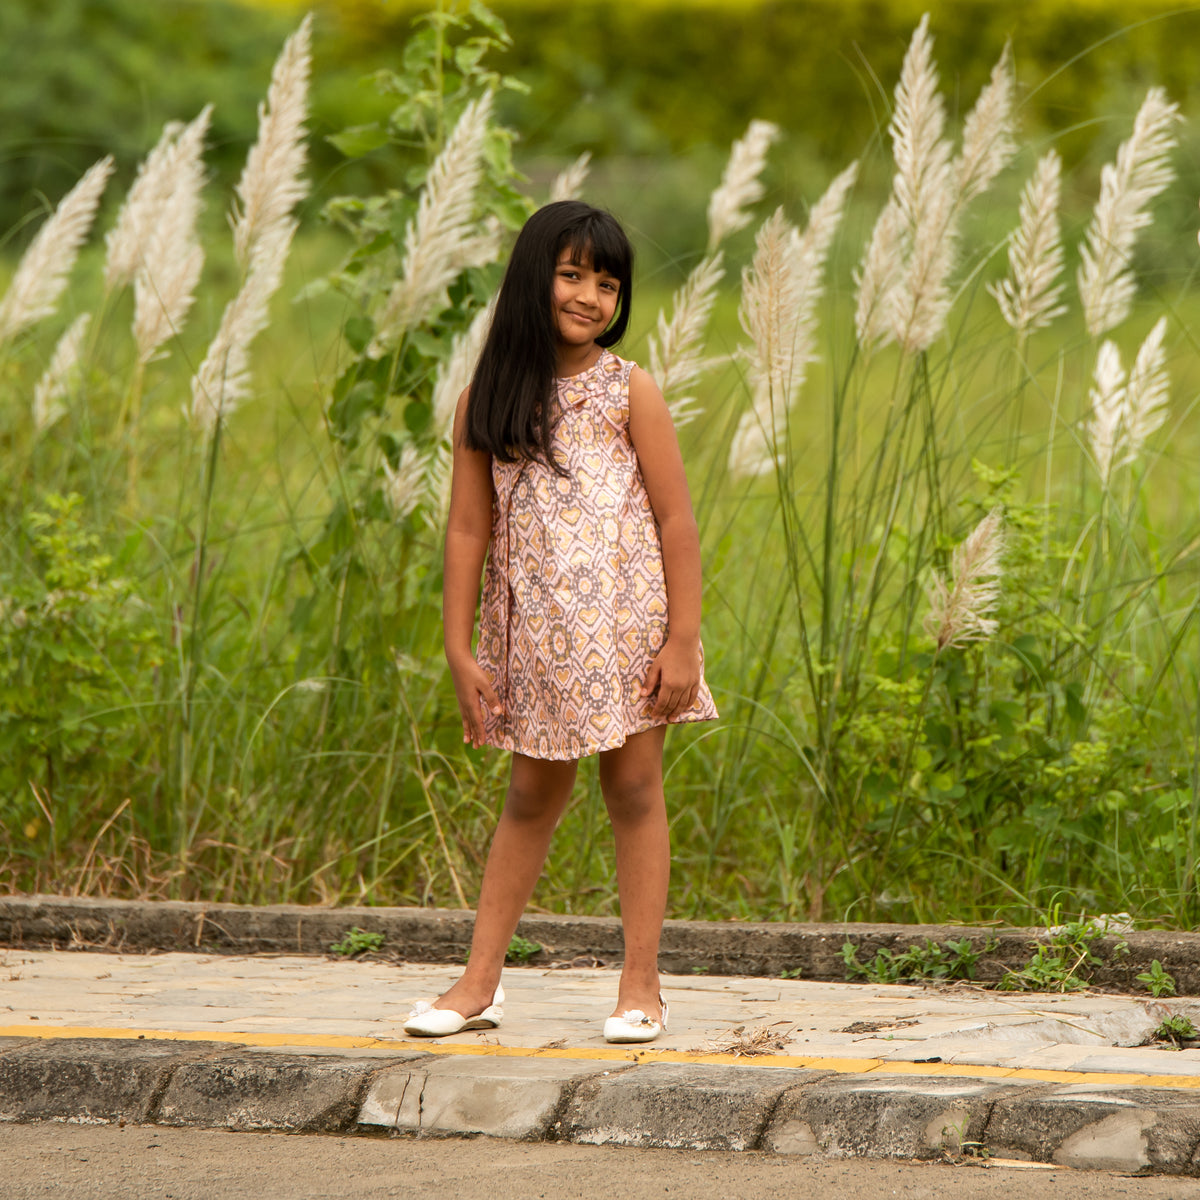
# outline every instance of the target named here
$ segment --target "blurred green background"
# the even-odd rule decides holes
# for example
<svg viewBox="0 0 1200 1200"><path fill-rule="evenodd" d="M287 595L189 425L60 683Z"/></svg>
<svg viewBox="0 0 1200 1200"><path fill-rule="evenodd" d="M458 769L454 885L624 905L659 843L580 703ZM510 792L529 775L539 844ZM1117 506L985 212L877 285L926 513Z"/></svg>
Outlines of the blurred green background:
<svg viewBox="0 0 1200 1200"><path fill-rule="evenodd" d="M642 246L669 259L702 243L704 202L729 145L753 116L777 121L788 137L774 156L767 200L789 203L817 196L836 167L859 155L886 126L890 90L912 28L928 9L952 119L968 109L1007 38L1012 40L1022 99L1022 130L1035 143L1053 129L1067 169L1101 163L1114 149L1129 114L1150 82L1159 83L1189 112L1200 75L1200 8L1122 0L941 0L926 5L915 0L586 0L567 6L540 0L502 0L494 5L512 33L513 48L493 65L531 85L528 95L504 94L500 116L519 132L518 161L535 183L585 149L602 159L588 192L635 224ZM397 182L386 152L349 167L323 138L379 114L384 103L364 78L380 66L396 66L413 17L426 6L407 0L326 0L311 5L290 0L54 0L6 0L0 8L0 149L0 230L8 231L68 188L90 161L112 151L126 179L167 119L190 116L209 100L216 103L210 163L228 185L249 143L264 72L301 12L315 8L314 210L331 195ZM1186 145L1176 163L1200 185L1195 145ZM1073 178L1090 205L1095 183L1086 170ZM867 177L882 196L887 179Z"/></svg>

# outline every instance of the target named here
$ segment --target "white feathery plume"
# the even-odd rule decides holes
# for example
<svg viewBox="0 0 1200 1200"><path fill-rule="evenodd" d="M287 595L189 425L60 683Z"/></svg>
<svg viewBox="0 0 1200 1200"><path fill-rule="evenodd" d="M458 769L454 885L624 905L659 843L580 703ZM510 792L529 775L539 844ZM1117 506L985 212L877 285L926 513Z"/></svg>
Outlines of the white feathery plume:
<svg viewBox="0 0 1200 1200"><path fill-rule="evenodd" d="M445 437L450 434L459 397L471 380L491 322L495 307L495 296L489 304L476 315L465 333L456 334L452 340L449 357L439 364L432 394L433 424Z"/></svg>
<svg viewBox="0 0 1200 1200"><path fill-rule="evenodd" d="M1004 547L1003 514L1001 507L995 507L953 552L949 580L934 570L929 596L931 607L924 624L926 630L936 641L939 650L986 638L994 633L999 623L992 617L1000 598L1001 559Z"/></svg>
<svg viewBox="0 0 1200 1200"><path fill-rule="evenodd" d="M387 458L383 458L381 465L384 478L383 493L389 508L397 521L401 521L416 509L426 493L429 459L411 442L405 442L400 449L396 467L392 467Z"/></svg>
<svg viewBox="0 0 1200 1200"><path fill-rule="evenodd" d="M444 530L450 502L452 475L452 451L448 440L440 441L429 456L425 477L425 518L430 527L439 532Z"/></svg>
<svg viewBox="0 0 1200 1200"><path fill-rule="evenodd" d="M950 142L943 135L945 117L926 14L918 25L903 62L890 129L897 171L892 188L903 223L906 254L905 266L892 306L893 334L907 353L927 349L941 332L952 299L946 281L953 266L956 242L951 224L957 202Z"/></svg>
<svg viewBox="0 0 1200 1200"><path fill-rule="evenodd" d="M702 343L716 297L716 289L724 275L723 253L718 249L720 242L750 222L749 207L764 195L760 178L770 146L779 137L779 128L770 122L753 120L744 136L733 144L721 181L710 197L707 214L709 229L708 251L673 296L669 321L663 308L657 316L657 334L649 337L650 372L661 387L676 427L684 426L700 414L696 398L686 392L712 363L701 354Z"/></svg>
<svg viewBox="0 0 1200 1200"><path fill-rule="evenodd" d="M790 317L797 307L797 281L794 266L795 231L778 208L764 223L757 234L755 254L751 266L743 272L742 299L739 315L744 330L750 338L747 376L752 389L752 406L742 417L730 448L730 471L742 474L766 474L774 468L781 425L799 381L794 378L798 368L802 374L805 363L797 361L797 327Z"/></svg>
<svg viewBox="0 0 1200 1200"><path fill-rule="evenodd" d="M423 189L415 218L407 225L401 275L386 300L376 324L376 336L368 352L378 358L405 330L421 323L443 303L447 287L464 268L492 262L499 249L499 236L477 234L473 214L476 192L484 170L483 154L492 109L492 93L468 105L442 150L432 164Z"/></svg>
<svg viewBox="0 0 1200 1200"><path fill-rule="evenodd" d="M99 202L114 166L112 156L106 156L91 167L62 200L34 237L19 263L0 305L0 345L54 313L80 249L91 228Z"/></svg>
<svg viewBox="0 0 1200 1200"><path fill-rule="evenodd" d="M163 342L180 331L192 306L205 256L195 233L201 205L200 195L204 184L203 145L211 113L211 105L180 133L166 158L169 167L157 189L161 204L144 225L138 252L141 257L134 274L135 312L133 330L139 361L149 362Z"/></svg>
<svg viewBox="0 0 1200 1200"><path fill-rule="evenodd" d="M237 199L234 210L234 245L238 264L244 269L249 265L254 241L288 219L297 204L307 195L308 187L303 174L306 162L305 122L308 110L312 14L308 14L286 42L274 66L266 100L258 109L258 138L250 150L236 190Z"/></svg>
<svg viewBox="0 0 1200 1200"><path fill-rule="evenodd" d="M245 273L238 293L225 309L218 329L192 382L191 420L208 435L250 392L249 350L253 341L269 322L269 302L281 283L290 245L298 223L290 209L308 190L301 174L306 156L295 140L303 135L308 89L308 42L311 17L306 17L296 34L289 38L273 71L267 105L260 106L258 138L250 153L237 191L242 204L234 216L234 243Z"/></svg>
<svg viewBox="0 0 1200 1200"><path fill-rule="evenodd" d="M549 199L553 202L578 199L581 194L590 169L591 151L585 151L570 166L558 174L552 182Z"/></svg>
<svg viewBox="0 0 1200 1200"><path fill-rule="evenodd" d="M828 186L825 192L810 211L808 223L803 234L797 234L802 259L801 270L820 272L824 265L834 237L843 217L847 195L857 180L858 164L856 160L843 170ZM814 307L820 295L819 291L806 299Z"/></svg>
<svg viewBox="0 0 1200 1200"><path fill-rule="evenodd" d="M904 271L904 234L902 218L894 197L890 197L877 219L862 260L854 275L857 291L855 323L858 340L864 348L892 340L896 299Z"/></svg>
<svg viewBox="0 0 1200 1200"><path fill-rule="evenodd" d="M780 208L764 225L759 234L755 257L749 271L743 274L743 300L740 315L743 327L752 340L748 376L754 391L753 405L741 418L730 452L730 470L735 474L765 474L774 468L776 447L794 397L805 380L807 365L815 359L817 307L822 294L825 260L844 211L846 197L857 176L857 163L853 163L836 177L813 208L803 235L786 222Z"/></svg>
<svg viewBox="0 0 1200 1200"><path fill-rule="evenodd" d="M148 233L171 192L175 145L185 128L184 122L172 121L165 125L159 140L139 166L135 179L112 227L106 235L105 287L109 289L131 282L143 255ZM200 116L211 113L209 105Z"/></svg>
<svg viewBox="0 0 1200 1200"><path fill-rule="evenodd" d="M1100 194L1081 249L1077 281L1089 334L1098 338L1127 317L1137 287L1131 267L1132 254L1138 231L1152 223L1147 207L1152 199L1166 188L1174 175L1168 158L1177 141L1172 127L1182 119L1178 106L1169 101L1163 88L1152 87L1137 114L1131 136L1119 147L1115 164L1106 164L1102 170Z"/></svg>
<svg viewBox="0 0 1200 1200"><path fill-rule="evenodd" d="M42 432L57 422L67 411L62 402L78 382L83 344L91 318L91 314L85 313L77 317L57 343L47 368L35 387L32 414L36 431Z"/></svg>
<svg viewBox="0 0 1200 1200"><path fill-rule="evenodd" d="M730 235L748 225L752 218L747 209L763 196L760 178L770 146L779 137L779 127L769 121L751 120L744 137L734 142L721 182L710 198L707 213L709 233L708 250L710 254Z"/></svg>
<svg viewBox="0 0 1200 1200"><path fill-rule="evenodd" d="M703 339L716 297L716 289L724 275L722 251L718 251L701 259L672 298L672 314L669 321L661 308L657 318L657 334L651 334L648 340L650 373L661 388L676 426L681 427L700 414L695 398L685 393L700 377L711 361L702 356Z"/></svg>
<svg viewBox="0 0 1200 1200"><path fill-rule="evenodd" d="M1123 417L1126 403L1127 384L1118 349L1112 341L1106 339L1100 346L1093 375L1094 384L1089 393L1092 412L1087 424L1087 430L1098 472L1106 485L1114 465L1122 434Z"/></svg>
<svg viewBox="0 0 1200 1200"><path fill-rule="evenodd" d="M984 192L1014 156L1016 149L1013 133L1014 84L1010 44L1006 43L1000 58L993 68L989 82L981 92L975 105L964 121L962 152L954 164L960 203L964 203Z"/></svg>
<svg viewBox="0 0 1200 1200"><path fill-rule="evenodd" d="M1095 383L1089 394L1092 410L1087 429L1098 471L1106 486L1113 469L1136 460L1149 436L1166 420L1169 379L1165 365L1164 340L1167 326L1166 317L1159 319L1143 341L1127 380L1120 359L1119 351L1113 342L1106 340L1101 345L1094 374Z"/></svg>
<svg viewBox="0 0 1200 1200"><path fill-rule="evenodd" d="M281 281L288 251L296 226L295 219L287 218L259 235L254 245L248 272L238 293L225 309L220 324L203 361L192 380L192 400L190 413L193 424L207 434L211 434L219 422L226 419L250 392L249 350L254 339L269 324L269 303Z"/></svg>
<svg viewBox="0 0 1200 1200"><path fill-rule="evenodd" d="M965 123L962 153L955 158L945 131L945 117L926 14L920 21L907 50L895 94L895 106L890 126L896 170L891 198L880 215L856 277L858 288L856 327L861 345L868 346L895 338L908 354L926 350L942 332L953 299L948 282L955 263L959 222L966 203L986 189L1015 152L1012 134L1013 86L1010 55L1007 46Z"/></svg>
<svg viewBox="0 0 1200 1200"><path fill-rule="evenodd" d="M1119 464L1131 463L1140 453L1148 437L1166 421L1169 380L1165 364L1164 340L1167 326L1167 319L1163 316L1156 323L1142 343L1129 374L1123 423L1124 451Z"/></svg>
<svg viewBox="0 0 1200 1200"><path fill-rule="evenodd" d="M1068 309L1058 302L1065 285L1057 281L1064 265L1058 212L1061 189L1061 159L1052 149L1039 160L1021 195L1018 226L1008 237L1009 276L998 284L989 285L988 290L996 299L1005 320L1021 337L1034 330L1044 327Z"/></svg>

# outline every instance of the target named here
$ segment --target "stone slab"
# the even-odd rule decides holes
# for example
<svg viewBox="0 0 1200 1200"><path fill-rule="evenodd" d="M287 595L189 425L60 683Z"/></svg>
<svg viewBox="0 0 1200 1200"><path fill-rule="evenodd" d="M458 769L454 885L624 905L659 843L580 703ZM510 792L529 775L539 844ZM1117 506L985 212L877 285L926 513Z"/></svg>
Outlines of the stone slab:
<svg viewBox="0 0 1200 1200"><path fill-rule="evenodd" d="M789 1089L823 1078L822 1072L783 1068L651 1063L634 1070L582 1082L570 1099L560 1126L560 1137L578 1143L725 1150L757 1149L763 1132L780 1098Z"/></svg>
<svg viewBox="0 0 1200 1200"><path fill-rule="evenodd" d="M372 1077L384 1069L379 1061L296 1053L241 1051L178 1066L166 1086L156 1112L157 1124L246 1131L339 1132L355 1124L364 1093ZM407 1060L404 1055L393 1055L390 1066Z"/></svg>
<svg viewBox="0 0 1200 1200"><path fill-rule="evenodd" d="M1200 1097L1183 1090L1121 1087L1098 1084L1077 1084L998 1096L983 1136L990 1153L1003 1157L1023 1158L1078 1168L1130 1172L1193 1173L1192 1160L1200 1140Z"/></svg>
<svg viewBox="0 0 1200 1200"><path fill-rule="evenodd" d="M528 1140L542 1140L559 1118L565 1099L581 1080L618 1074L625 1068L591 1060L464 1056L431 1057L403 1069L386 1071L373 1080L358 1113L358 1125L413 1133L474 1134Z"/></svg>
<svg viewBox="0 0 1200 1200"><path fill-rule="evenodd" d="M112 1040L102 1039L55 1039L33 1042L0 1056L0 1121L59 1120L77 1122L144 1122L153 1118L158 1099L177 1067L218 1051L230 1050L227 1044L149 1039Z"/></svg>
<svg viewBox="0 0 1200 1200"><path fill-rule="evenodd" d="M474 914L463 910L369 907L331 909L291 905L253 906L174 901L148 902L34 895L0 897L0 947L85 947L130 950L208 950L223 953L285 953L322 954L352 926L384 934L386 948L413 962L461 962L470 942ZM847 923L812 924L667 921L662 935L660 963L664 971L686 974L696 969L723 975L779 977L784 968L807 980L845 981L842 944L852 941L865 959L883 948L897 954L910 946L965 936L980 948L993 940L997 946L978 962L979 979L994 982L1027 962L1043 930ZM1181 994L1200 995L1200 933L1137 931L1124 936L1129 954L1115 954L1120 938L1099 938L1092 950L1108 963L1094 974L1094 984L1136 993L1143 990L1135 978L1157 958L1176 979ZM534 964L585 958L611 964L623 958L623 939L619 919L530 914L519 924L520 935L543 946Z"/></svg>
<svg viewBox="0 0 1200 1200"><path fill-rule="evenodd" d="M762 1138L762 1149L778 1153L843 1157L933 1159L981 1144L993 1097L1005 1088L1021 1090L1021 1085L957 1077L886 1076L873 1073L863 1076L829 1078L812 1087L789 1091L780 1101Z"/></svg>

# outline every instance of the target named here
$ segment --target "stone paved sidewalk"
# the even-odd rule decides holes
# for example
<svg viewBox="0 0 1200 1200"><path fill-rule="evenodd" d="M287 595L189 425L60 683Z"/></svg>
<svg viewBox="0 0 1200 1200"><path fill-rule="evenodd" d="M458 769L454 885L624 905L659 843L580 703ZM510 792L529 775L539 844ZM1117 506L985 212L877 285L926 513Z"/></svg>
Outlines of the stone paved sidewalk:
<svg viewBox="0 0 1200 1200"><path fill-rule="evenodd" d="M1118 995L1013 995L966 987L894 987L700 975L663 976L672 1027L652 1048L607 1046L600 1035L618 981L613 970L516 968L505 971L505 1019L501 1029L430 1041L406 1039L400 1024L412 1001L443 991L457 972L445 966L345 961L287 955L130 954L0 950L0 1120L128 1120L215 1127L450 1133L815 1154L925 1158L974 1152L1078 1166L1200 1174L1200 1052L1143 1046L1167 1014L1182 1013L1200 1022L1200 1000L1152 1002Z"/></svg>

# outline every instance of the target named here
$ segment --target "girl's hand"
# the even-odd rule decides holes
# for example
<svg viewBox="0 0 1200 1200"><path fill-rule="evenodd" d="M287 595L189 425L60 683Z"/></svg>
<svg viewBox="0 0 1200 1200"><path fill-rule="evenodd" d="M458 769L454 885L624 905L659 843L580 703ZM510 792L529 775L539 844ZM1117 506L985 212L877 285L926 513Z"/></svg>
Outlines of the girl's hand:
<svg viewBox="0 0 1200 1200"><path fill-rule="evenodd" d="M641 694L644 698L657 692L657 699L652 711L652 716L669 718L690 708L696 700L701 677L700 642L669 638L651 664Z"/></svg>
<svg viewBox="0 0 1200 1200"><path fill-rule="evenodd" d="M503 715L503 708L491 682L474 657L468 655L463 659L450 662L450 669L463 722L463 740L476 748L484 744L484 731L482 705L486 704L495 716Z"/></svg>

